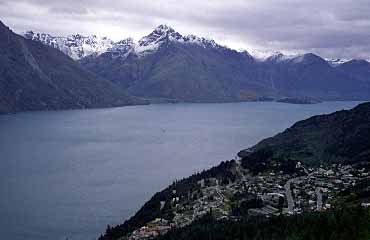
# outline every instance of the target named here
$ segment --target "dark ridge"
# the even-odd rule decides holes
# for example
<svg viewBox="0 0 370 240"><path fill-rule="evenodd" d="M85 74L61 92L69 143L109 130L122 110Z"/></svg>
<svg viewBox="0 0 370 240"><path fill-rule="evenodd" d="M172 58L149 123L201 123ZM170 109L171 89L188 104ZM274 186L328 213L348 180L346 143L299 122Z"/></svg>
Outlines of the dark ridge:
<svg viewBox="0 0 370 240"><path fill-rule="evenodd" d="M291 127L273 137L265 139L253 147L249 150L240 151L239 156L246 157L250 154L250 151L255 152L261 151L265 149L272 151L271 158L288 159L314 165L335 163L358 164L369 164L370 158L370 102L361 104L350 110L344 110L325 115L318 115L296 123Z"/></svg>

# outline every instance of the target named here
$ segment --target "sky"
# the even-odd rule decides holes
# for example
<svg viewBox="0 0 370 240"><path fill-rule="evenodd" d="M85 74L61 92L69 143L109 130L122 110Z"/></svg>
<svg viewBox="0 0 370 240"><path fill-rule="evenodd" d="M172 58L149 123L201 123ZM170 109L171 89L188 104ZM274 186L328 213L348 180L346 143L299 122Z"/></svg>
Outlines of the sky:
<svg viewBox="0 0 370 240"><path fill-rule="evenodd" d="M59 36L76 33L106 36L115 40L120 40L128 37L132 37L137 40L148 34L157 26L161 24L167 24L183 35L192 34L213 39L219 43L238 50L242 49L275 50L287 53L312 52L327 58L359 58L370 59L370 0L231 0L125 0L0 0L0 20L17 32L31 30L44 32Z"/></svg>

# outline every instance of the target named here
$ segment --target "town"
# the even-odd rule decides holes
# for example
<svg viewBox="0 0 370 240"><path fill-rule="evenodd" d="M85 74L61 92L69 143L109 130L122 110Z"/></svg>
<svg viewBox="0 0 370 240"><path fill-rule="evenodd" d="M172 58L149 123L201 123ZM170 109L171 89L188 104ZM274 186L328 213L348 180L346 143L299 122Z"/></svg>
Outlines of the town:
<svg viewBox="0 0 370 240"><path fill-rule="evenodd" d="M297 171L292 174L285 174L282 172L269 171L255 175L250 173L248 170L238 167L236 169L241 177L235 181L226 184L222 183L216 178L209 178L198 180L196 188L185 195L180 195L173 189L170 202L160 202L161 209L169 205L174 217L171 221L162 218L158 218L148 223L144 226L132 232L127 238L131 240L148 239L164 234L174 227L178 228L186 226L190 224L195 220L211 212L216 219L226 219L237 220L241 213L247 212L248 215L269 217L275 215L287 215L300 214L305 212L320 211L324 211L331 208L338 193L355 185L360 181L369 178L369 172L364 169L356 169L349 165L333 164L325 167L307 168L298 162L296 166ZM363 203L363 206L369 206L369 203Z"/></svg>

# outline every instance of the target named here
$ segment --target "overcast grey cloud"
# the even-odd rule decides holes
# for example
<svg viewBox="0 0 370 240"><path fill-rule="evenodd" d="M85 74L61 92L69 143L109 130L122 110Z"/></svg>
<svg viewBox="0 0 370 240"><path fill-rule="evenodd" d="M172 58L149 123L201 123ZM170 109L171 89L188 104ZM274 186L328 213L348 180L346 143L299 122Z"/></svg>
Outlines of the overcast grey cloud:
<svg viewBox="0 0 370 240"><path fill-rule="evenodd" d="M32 30L46 32L56 35L63 35L72 33L93 34L108 36L115 40L130 37L137 39L147 34L156 26L163 23L170 25L183 34L193 34L213 38L218 42L233 48L258 49L272 49L287 52L313 52L326 57L353 58L370 58L370 0L334 0L330 1L314 0L309 1L293 0L248 0L208 1L190 0L186 1L168 0L125 0L65 0L61 1L51 0L0 0L0 12L1 20L17 32Z"/></svg>

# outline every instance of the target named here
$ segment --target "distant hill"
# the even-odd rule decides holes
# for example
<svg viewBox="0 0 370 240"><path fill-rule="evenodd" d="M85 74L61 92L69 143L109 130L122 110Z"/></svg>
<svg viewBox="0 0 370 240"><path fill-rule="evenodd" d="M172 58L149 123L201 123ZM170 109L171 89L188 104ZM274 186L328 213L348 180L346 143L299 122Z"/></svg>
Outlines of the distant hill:
<svg viewBox="0 0 370 240"><path fill-rule="evenodd" d="M282 98L275 101L283 103L300 104L316 104L322 102L318 100L313 98L303 97L300 98L298 97L294 98Z"/></svg>
<svg viewBox="0 0 370 240"><path fill-rule="evenodd" d="M101 78L90 72L83 69L80 65L58 50L35 41L29 40L13 33L10 29L0 22L0 113L4 113L33 110L42 110L84 108L118 106L129 105L143 103L143 101L127 95L123 90L111 82Z"/></svg>
<svg viewBox="0 0 370 240"><path fill-rule="evenodd" d="M369 100L370 85L368 81L364 81L363 76L355 78L351 77L350 73L346 71L342 71L340 67L333 67L325 60L319 56L310 53L288 58L283 56L279 56L269 59L262 63L260 67L262 75L262 79L270 79L278 95L293 97L307 97L324 100Z"/></svg>
<svg viewBox="0 0 370 240"><path fill-rule="evenodd" d="M359 81L366 82L366 83L370 82L370 64L368 61L364 60L352 60L338 66L338 69L342 71L347 74L354 79L356 79L353 81Z"/></svg>
<svg viewBox="0 0 370 240"><path fill-rule="evenodd" d="M326 115L319 115L296 123L291 127L273 137L265 139L250 149L239 152L239 156L247 158L259 152L272 152L268 158L285 159L293 160L316 165L330 163L342 163L351 164L370 163L370 102L361 104L350 110L345 110Z"/></svg>

